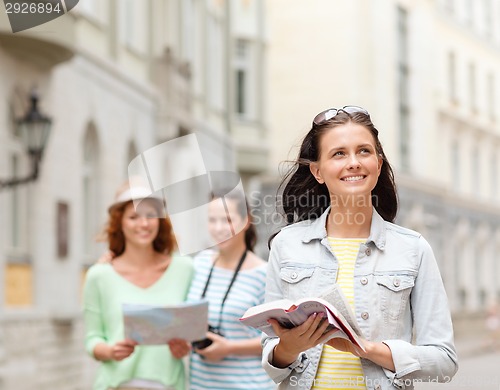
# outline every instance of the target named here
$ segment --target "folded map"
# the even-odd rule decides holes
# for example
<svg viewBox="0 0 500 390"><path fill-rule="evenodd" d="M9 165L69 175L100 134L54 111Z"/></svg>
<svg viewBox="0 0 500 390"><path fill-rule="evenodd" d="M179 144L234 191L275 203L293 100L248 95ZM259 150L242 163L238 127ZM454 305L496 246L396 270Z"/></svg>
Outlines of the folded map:
<svg viewBox="0 0 500 390"><path fill-rule="evenodd" d="M140 344L153 345L163 345L173 338L183 339L189 342L205 338L208 326L208 301L203 300L196 302L184 303L172 306L161 306L137 304L123 304L122 306L124 321L124 329L125 337L136 341Z"/></svg>

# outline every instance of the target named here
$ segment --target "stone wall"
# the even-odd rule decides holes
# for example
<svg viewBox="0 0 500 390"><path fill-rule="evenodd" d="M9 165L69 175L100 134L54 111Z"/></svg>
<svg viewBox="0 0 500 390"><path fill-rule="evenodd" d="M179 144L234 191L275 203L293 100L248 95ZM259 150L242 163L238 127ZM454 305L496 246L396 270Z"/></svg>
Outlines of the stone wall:
<svg viewBox="0 0 500 390"><path fill-rule="evenodd" d="M0 390L81 390L91 388L97 364L85 353L84 344L83 322L80 317L61 319L54 319L44 315L30 314L10 315L0 320L0 328L2 332L0 336Z"/></svg>

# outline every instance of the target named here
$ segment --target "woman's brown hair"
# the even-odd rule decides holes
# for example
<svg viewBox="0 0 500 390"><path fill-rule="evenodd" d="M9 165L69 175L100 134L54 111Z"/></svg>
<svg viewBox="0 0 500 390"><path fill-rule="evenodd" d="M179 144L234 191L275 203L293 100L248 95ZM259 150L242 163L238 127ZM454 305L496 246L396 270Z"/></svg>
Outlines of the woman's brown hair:
<svg viewBox="0 0 500 390"><path fill-rule="evenodd" d="M373 206L385 221L394 222L398 209L398 199L393 170L385 154L378 136L379 132L373 124L369 115L361 112L351 113L339 111L334 117L319 124L314 124L303 140L300 148L299 155L278 188L283 189L282 196L282 204L284 217L287 225L306 220L313 220L320 217L330 205L330 195L325 183L320 184L311 173L310 164L319 160L320 154L320 141L322 136L332 128L350 123L359 124L369 130L374 139L376 152L381 158L383 162L377 183L371 194ZM269 237L268 246L276 235L277 233Z"/></svg>
<svg viewBox="0 0 500 390"><path fill-rule="evenodd" d="M122 221L125 210L128 205L133 203L132 201L128 201L111 208L109 211L109 217L107 226L105 230L105 234L108 242L109 248L114 254L115 256L119 256L125 251L125 237L122 230ZM176 242L171 223L168 217L160 217L158 234L153 242L153 247L156 252L168 254L170 255L176 247Z"/></svg>

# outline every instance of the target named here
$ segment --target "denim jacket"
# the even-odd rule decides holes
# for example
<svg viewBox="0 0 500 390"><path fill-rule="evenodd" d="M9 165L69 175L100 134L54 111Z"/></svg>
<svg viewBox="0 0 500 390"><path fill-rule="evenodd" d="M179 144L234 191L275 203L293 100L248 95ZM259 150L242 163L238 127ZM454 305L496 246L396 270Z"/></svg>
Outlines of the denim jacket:
<svg viewBox="0 0 500 390"><path fill-rule="evenodd" d="M451 318L446 294L433 252L426 240L418 233L385 221L374 209L369 238L360 247L355 264L354 285L355 315L365 339L385 343L391 350L395 368L395 373L383 368L366 359L361 359L367 390L395 389L413 389L414 382L449 382L458 369ZM284 298L295 300L309 296L318 296L337 280L338 262L329 245L325 226L329 208L320 218L301 222L285 227L273 240L269 259L266 292L266 302ZM279 338L263 336L263 366L272 379L280 385L279 389L311 389L315 377L322 351L322 344L300 354L297 360L287 368L278 368L271 365L273 348L278 344Z"/></svg>

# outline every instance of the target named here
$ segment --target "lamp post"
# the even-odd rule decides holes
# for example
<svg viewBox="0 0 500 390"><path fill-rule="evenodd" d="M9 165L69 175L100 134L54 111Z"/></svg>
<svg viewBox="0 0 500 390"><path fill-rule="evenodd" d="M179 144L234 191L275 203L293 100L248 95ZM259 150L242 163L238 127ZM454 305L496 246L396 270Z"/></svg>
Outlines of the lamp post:
<svg viewBox="0 0 500 390"><path fill-rule="evenodd" d="M22 178L18 178L14 177L7 180L0 180L0 190L13 187L33 181L37 180L39 173L39 165L43 156L43 152L45 148L51 129L51 119L41 114L38 109L38 96L36 92L32 92L30 97L31 105L29 110L24 117L16 120L15 122L19 134L28 154L30 157L32 168L31 174Z"/></svg>

